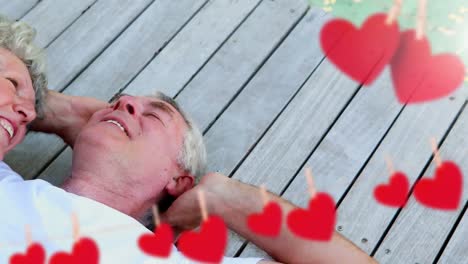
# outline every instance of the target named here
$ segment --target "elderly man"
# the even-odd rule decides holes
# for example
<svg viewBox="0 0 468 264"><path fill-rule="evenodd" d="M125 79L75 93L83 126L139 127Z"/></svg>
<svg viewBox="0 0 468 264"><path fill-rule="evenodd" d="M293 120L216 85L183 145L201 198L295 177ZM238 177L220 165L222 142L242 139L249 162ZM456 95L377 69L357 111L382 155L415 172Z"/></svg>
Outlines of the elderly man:
<svg viewBox="0 0 468 264"><path fill-rule="evenodd" d="M2 224L0 228L0 263L7 263L11 255L25 251L30 241L40 243L50 257L60 251L70 252L77 236L91 237L99 246L101 263L143 263L154 259L144 254L137 246L138 238L149 231L137 221L153 205L169 197L176 198L162 218L178 230L194 228L200 223L200 210L195 198L198 189L205 191L208 211L221 217L229 227L265 250L278 261L290 263L359 263L374 262L368 256L338 234L334 234L330 243L306 241L295 236L283 225L279 238L269 239L254 234L246 227L246 219L249 214L261 211L263 205L258 197L258 189L241 183L219 174L208 174L201 179L199 185L193 186L205 172L205 150L200 132L173 100L161 94L147 97L120 96L112 105L89 98L72 97L49 91L47 97L42 117L31 126L39 131L56 133L74 148L71 176L60 189L42 180L25 181L4 163L0 162L0 210L2 214ZM34 92L31 79L36 80L31 61L20 59L14 49L1 43L0 60L2 64L0 83L0 99L2 103L0 124L3 128L0 136L2 156L24 138L25 126L35 117L34 102ZM11 39L16 39L15 24L1 21L0 32L7 32ZM175 247L167 263L189 263ZM259 259L236 259L224 258L224 263L269 263ZM270 195L272 199L279 203L285 214L296 207L278 197ZM76 215L78 221L72 221L71 215Z"/></svg>

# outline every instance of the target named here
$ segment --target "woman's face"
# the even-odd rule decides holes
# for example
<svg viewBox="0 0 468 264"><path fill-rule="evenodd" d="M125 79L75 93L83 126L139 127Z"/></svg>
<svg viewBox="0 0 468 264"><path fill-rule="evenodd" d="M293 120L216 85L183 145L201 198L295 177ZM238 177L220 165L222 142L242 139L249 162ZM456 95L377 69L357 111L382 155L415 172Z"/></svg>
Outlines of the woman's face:
<svg viewBox="0 0 468 264"><path fill-rule="evenodd" d="M29 72L25 64L17 57L12 53L4 48L0 48L0 160L3 160L6 153L22 141L26 132L26 125L36 118L35 107L35 94Z"/></svg>

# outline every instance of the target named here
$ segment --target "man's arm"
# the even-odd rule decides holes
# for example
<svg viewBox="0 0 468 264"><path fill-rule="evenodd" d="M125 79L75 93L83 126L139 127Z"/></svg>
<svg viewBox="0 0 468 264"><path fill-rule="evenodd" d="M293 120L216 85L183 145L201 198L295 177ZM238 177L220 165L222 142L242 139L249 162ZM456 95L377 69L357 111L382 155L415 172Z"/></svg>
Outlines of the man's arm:
<svg viewBox="0 0 468 264"><path fill-rule="evenodd" d="M73 147L76 137L92 115L97 111L109 106L109 103L92 98L66 95L49 89L44 104L44 117L41 119L37 118L30 126L31 130L41 132L58 134L69 146Z"/></svg>
<svg viewBox="0 0 468 264"><path fill-rule="evenodd" d="M274 239L261 236L251 232L247 226L246 221L247 217L251 214L263 211L263 204L260 194L259 188L242 183L219 174L211 174L204 177L200 185L193 189L201 189L205 191L207 206L210 214L215 214L223 218L228 227L256 245L265 251L277 261L288 263L319 263L359 263L376 263L372 258L338 233L334 233L330 242L319 242L302 239L290 232L286 224L286 217L289 212L297 207L275 195L269 193L269 199L276 202L281 206L284 220L281 229L280 235ZM173 210L172 213L170 207L165 216L169 223L184 223L184 220L175 214L184 212ZM183 206L177 201L172 205L176 207ZM183 199L184 193L181 203L191 203L187 200ZM193 201L197 199L187 197Z"/></svg>

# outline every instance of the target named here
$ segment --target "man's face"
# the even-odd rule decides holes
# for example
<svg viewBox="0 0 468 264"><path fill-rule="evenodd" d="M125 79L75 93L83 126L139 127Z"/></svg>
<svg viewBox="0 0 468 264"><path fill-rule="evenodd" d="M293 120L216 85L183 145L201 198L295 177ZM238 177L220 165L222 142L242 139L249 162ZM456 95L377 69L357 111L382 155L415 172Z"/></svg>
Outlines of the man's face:
<svg viewBox="0 0 468 264"><path fill-rule="evenodd" d="M4 48L0 48L0 159L3 159L4 155L22 141L26 132L26 125L36 118L36 114L34 106L35 102L35 93L29 73L27 68L21 60L12 53Z"/></svg>
<svg viewBox="0 0 468 264"><path fill-rule="evenodd" d="M156 98L146 97L136 97L126 95L122 96L108 108L99 111L94 114L77 138L75 146L75 153L91 158L100 163L98 167L112 171L118 168L119 173L123 173L123 181L145 185L149 182L159 181L159 187L164 187L170 179L180 172L177 160L183 143L183 139L187 126L182 116L169 104Z"/></svg>

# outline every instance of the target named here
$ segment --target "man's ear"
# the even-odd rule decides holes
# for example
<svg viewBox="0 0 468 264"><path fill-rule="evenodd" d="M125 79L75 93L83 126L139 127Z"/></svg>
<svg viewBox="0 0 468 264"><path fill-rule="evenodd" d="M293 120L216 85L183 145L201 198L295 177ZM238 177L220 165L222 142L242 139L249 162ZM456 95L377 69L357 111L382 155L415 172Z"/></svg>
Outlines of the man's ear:
<svg viewBox="0 0 468 264"><path fill-rule="evenodd" d="M194 185L195 181L193 176L188 174L184 174L173 179L171 179L171 181L166 187L167 193L173 197L177 197L194 187Z"/></svg>

